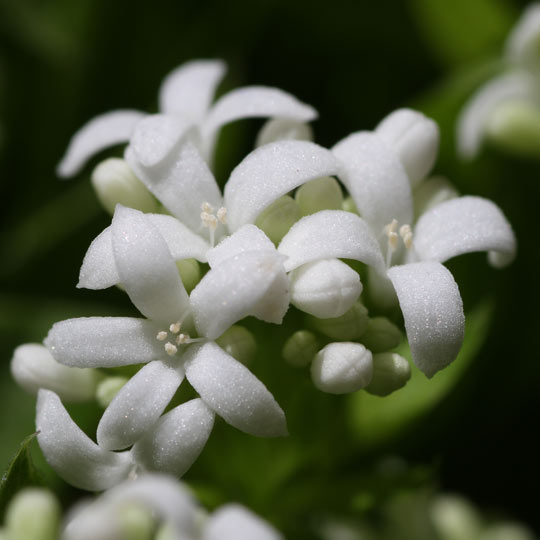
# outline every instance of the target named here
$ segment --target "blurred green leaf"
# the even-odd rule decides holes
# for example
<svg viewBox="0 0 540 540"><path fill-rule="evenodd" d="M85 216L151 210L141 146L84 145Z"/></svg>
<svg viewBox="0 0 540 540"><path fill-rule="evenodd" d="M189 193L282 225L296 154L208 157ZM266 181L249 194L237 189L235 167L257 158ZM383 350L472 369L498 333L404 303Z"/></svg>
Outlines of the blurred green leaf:
<svg viewBox="0 0 540 540"><path fill-rule="evenodd" d="M351 423L351 430L362 442L363 448L384 442L410 427L412 423L428 412L447 395L457 384L479 351L487 335L493 309L491 302L486 301L477 306L467 317L465 337L463 346L457 359L448 367L431 379L426 378L412 363L410 352L406 343L398 352L410 360L412 374L411 379L404 388L386 397L378 397L361 391L351 395L347 405Z"/></svg>

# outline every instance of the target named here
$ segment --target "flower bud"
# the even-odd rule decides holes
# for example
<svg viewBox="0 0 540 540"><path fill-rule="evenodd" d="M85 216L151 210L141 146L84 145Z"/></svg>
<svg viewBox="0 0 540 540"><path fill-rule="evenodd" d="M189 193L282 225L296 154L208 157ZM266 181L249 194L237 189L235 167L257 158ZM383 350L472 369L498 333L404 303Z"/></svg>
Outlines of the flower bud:
<svg viewBox="0 0 540 540"><path fill-rule="evenodd" d="M342 210L350 212L355 214L360 215L360 213L354 201L351 196L346 196L342 203Z"/></svg>
<svg viewBox="0 0 540 540"><path fill-rule="evenodd" d="M410 378L411 374L410 366L407 360L401 356L395 353L373 354L373 373L372 380L366 388L366 391L372 394L380 396L386 396L404 386Z"/></svg>
<svg viewBox="0 0 540 540"><path fill-rule="evenodd" d="M18 384L27 391L35 395L40 388L51 390L58 394L63 401L72 402L79 402L92 400L98 383L100 379L99 371L88 368L78 368L65 366L57 362L47 348L40 344L25 344L16 348L11 363L11 373Z"/></svg>
<svg viewBox="0 0 540 540"><path fill-rule="evenodd" d="M155 525L151 510L139 504L132 503L123 505L115 511L116 517L118 521L118 528L121 533L121 538L133 540L151 540L153 536Z"/></svg>
<svg viewBox="0 0 540 540"><path fill-rule="evenodd" d="M291 303L303 311L322 319L339 317L349 310L356 301L362 291L362 286L359 275L347 265L338 259L325 259L302 265L290 274L290 281Z"/></svg>
<svg viewBox="0 0 540 540"><path fill-rule="evenodd" d="M318 350L318 344L316 336L312 332L305 330L299 330L292 334L286 341L282 350L282 356L286 361L295 366L302 367L308 365L312 361Z"/></svg>
<svg viewBox="0 0 540 540"><path fill-rule="evenodd" d="M398 346L401 342L403 335L400 329L385 317L375 317L369 319L366 330L361 338L362 343L373 353L385 352Z"/></svg>
<svg viewBox="0 0 540 540"><path fill-rule="evenodd" d="M379 123L375 130L394 150L397 154L409 178L411 185L415 185L429 173L433 166L437 156L439 144L439 130L436 123L421 113L410 109L398 109L387 116Z"/></svg>
<svg viewBox="0 0 540 540"><path fill-rule="evenodd" d="M480 517L470 503L464 499L460 497L452 495L441 495L436 498L431 506L430 514L433 525L438 537L444 540L479 539L482 526Z"/></svg>
<svg viewBox="0 0 540 540"><path fill-rule="evenodd" d="M200 267L198 262L194 259L184 259L176 261L176 265L178 269L181 279L187 292L190 293L195 287L199 282L201 278Z"/></svg>
<svg viewBox="0 0 540 540"><path fill-rule="evenodd" d="M310 181L300 186L296 192L295 199L299 207L302 216L306 216L322 210L337 210L342 208L343 200L343 196L341 188L337 180L331 177L322 177Z"/></svg>
<svg viewBox="0 0 540 540"><path fill-rule="evenodd" d="M313 141L313 133L312 129L308 124L289 119L272 119L267 121L257 135L256 148L269 143L281 140L298 140Z"/></svg>
<svg viewBox="0 0 540 540"><path fill-rule="evenodd" d="M353 392L365 387L370 382L372 375L372 353L361 344L348 342L332 343L323 348L315 357L311 366L312 379L316 387L328 393L339 394Z"/></svg>
<svg viewBox="0 0 540 540"><path fill-rule="evenodd" d="M532 531L519 523L504 522L502 523L498 523L491 525L484 529L478 537L478 540L533 540L537 538Z"/></svg>
<svg viewBox="0 0 540 540"><path fill-rule="evenodd" d="M455 198L459 196L458 192L450 182L445 178L441 176L436 176L428 179L418 185L414 192L414 205L416 219L431 208L441 203Z"/></svg>
<svg viewBox="0 0 540 540"><path fill-rule="evenodd" d="M294 223L301 217L299 207L293 198L287 195L279 198L262 212L258 217L255 224L268 236L273 243L277 245L289 230Z"/></svg>
<svg viewBox="0 0 540 540"><path fill-rule="evenodd" d="M252 332L241 326L237 325L233 325L223 334L216 340L216 343L237 360L247 366L254 358L257 348L256 340Z"/></svg>
<svg viewBox="0 0 540 540"><path fill-rule="evenodd" d="M129 378L121 376L111 376L106 378L98 385L95 396L98 403L101 407L106 408L112 401L121 388L128 382Z"/></svg>
<svg viewBox="0 0 540 540"><path fill-rule="evenodd" d="M60 505L52 493L45 489L39 488L26 488L18 493L11 501L7 509L5 522L8 540L56 540L58 536L59 523L61 515Z"/></svg>
<svg viewBox="0 0 540 540"><path fill-rule="evenodd" d="M315 329L332 339L341 340L356 340L360 338L366 330L368 322L368 311L361 303L357 302L345 313L339 317L325 319L309 318L310 323Z"/></svg>
<svg viewBox="0 0 540 540"><path fill-rule="evenodd" d="M142 183L135 175L129 166L124 160L116 158L109 158L99 164L93 171L91 177L92 184L96 192L98 199L105 209L112 215L118 203L128 207L140 210L143 212L155 212L157 209L157 202L151 194Z"/></svg>
<svg viewBox="0 0 540 540"><path fill-rule="evenodd" d="M534 103L523 100L513 100L501 103L492 110L486 124L486 136L492 143L505 150L520 155L540 158L540 107Z"/></svg>

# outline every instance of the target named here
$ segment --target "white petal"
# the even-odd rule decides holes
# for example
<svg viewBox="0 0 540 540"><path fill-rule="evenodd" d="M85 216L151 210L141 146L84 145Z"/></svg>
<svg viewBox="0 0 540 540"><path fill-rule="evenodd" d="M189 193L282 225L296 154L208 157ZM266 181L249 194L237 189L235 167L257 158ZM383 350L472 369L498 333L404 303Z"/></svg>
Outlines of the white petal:
<svg viewBox="0 0 540 540"><path fill-rule="evenodd" d="M277 272L274 279L268 287L266 292L261 298L259 302L252 308L251 315L263 321L276 324L281 324L284 316L288 309L290 301L290 286L288 277L284 269Z"/></svg>
<svg viewBox="0 0 540 540"><path fill-rule="evenodd" d="M162 342L157 341L156 336L158 329L156 325L147 320L125 317L85 317L65 320L54 324L46 338L45 343L57 361L68 366L81 367L111 367L141 363L164 357Z"/></svg>
<svg viewBox="0 0 540 540"><path fill-rule="evenodd" d="M532 64L538 61L538 41L540 34L540 5L537 3L531 3L523 12L518 22L514 27L508 37L506 45L506 54L510 60L517 62L528 63Z"/></svg>
<svg viewBox="0 0 540 540"><path fill-rule="evenodd" d="M208 264L213 268L221 264L226 260L245 251L253 251L260 250L273 251L275 248L271 241L261 229L251 224L247 224L242 227L232 235L225 238L214 248L207 253Z"/></svg>
<svg viewBox="0 0 540 540"><path fill-rule="evenodd" d="M36 394L41 387L55 392L65 401L77 402L86 401L94 399L96 387L99 381L99 374L93 370L67 367L57 362L45 346L38 344L24 344L15 349L11 365L11 373L19 385L29 392Z"/></svg>
<svg viewBox="0 0 540 540"><path fill-rule="evenodd" d="M477 197L467 196L446 201L432 208L421 216L414 230L414 249L420 260L434 260L440 262L444 262L453 257L461 254L480 251L488 251L491 264L495 266L503 266L513 260L516 250L516 240L511 227L507 220L499 208L489 200Z"/></svg>
<svg viewBox="0 0 540 540"><path fill-rule="evenodd" d="M113 251L117 269L120 279L132 301L142 314L152 320L170 323L183 319L189 308L189 299L178 273L178 270L164 239L148 217L140 211L117 205L111 227Z"/></svg>
<svg viewBox="0 0 540 540"><path fill-rule="evenodd" d="M193 399L173 409L163 416L147 434L133 446L132 453L134 460L148 470L164 472L179 477L187 471L195 461L203 449L212 430L214 422L214 412L200 399Z"/></svg>
<svg viewBox="0 0 540 540"><path fill-rule="evenodd" d="M85 125L72 137L67 150L57 168L57 174L62 177L69 177L77 174L84 165L93 155L110 146L129 141L135 126L145 115L141 112L133 110L117 110L97 116Z"/></svg>
<svg viewBox="0 0 540 540"><path fill-rule="evenodd" d="M301 140L312 141L314 137L312 129L310 125L304 122L286 119L278 119L280 118L267 121L258 133L256 143L256 147L262 146L269 143L281 140Z"/></svg>
<svg viewBox="0 0 540 540"><path fill-rule="evenodd" d="M396 218L400 224L411 224L413 216L413 208L410 182L403 166L392 148L383 137L375 133L363 132L358 132L347 137L334 146L333 151L340 161L341 167L341 172L339 176L349 191L361 215L378 235L386 225Z"/></svg>
<svg viewBox="0 0 540 540"><path fill-rule="evenodd" d="M209 518L204 527L201 540L283 540L282 535L266 522L243 506L236 504L230 504L219 507Z"/></svg>
<svg viewBox="0 0 540 540"><path fill-rule="evenodd" d="M420 370L430 377L453 361L460 350L464 334L464 316L462 302L458 288L450 272L438 262L422 262L393 267L387 272L396 290L404 318L406 331L413 360Z"/></svg>
<svg viewBox="0 0 540 540"><path fill-rule="evenodd" d="M529 73L521 72L512 72L495 78L480 88L470 99L459 116L457 124L457 144L459 154L464 158L472 158L478 153L485 134L485 128L491 114L495 107L504 101L518 99L535 99L535 81Z"/></svg>
<svg viewBox="0 0 540 540"><path fill-rule="evenodd" d="M129 453L115 453L104 450L87 437L72 420L60 401L57 395L47 390L40 390L38 395L36 425L38 432L38 441L48 463L65 481L79 488L96 491L109 488L126 478L133 465Z"/></svg>
<svg viewBox="0 0 540 540"><path fill-rule="evenodd" d="M118 450L130 446L143 436L157 421L174 395L184 377L183 370L176 368L171 362L153 361L143 367L124 385L104 412L97 429L97 442L103 448L109 450Z"/></svg>
<svg viewBox="0 0 540 540"><path fill-rule="evenodd" d="M370 229L363 219L349 212L334 210L325 210L305 217L298 221L290 230L278 246L278 252L288 257L284 264L288 272L303 264L320 259L331 258L342 258L358 260L376 268L384 270L384 263L379 245Z"/></svg>
<svg viewBox="0 0 540 540"><path fill-rule="evenodd" d="M226 66L224 62L217 60L197 60L183 64L168 74L162 83L159 92L159 108L162 113L178 115L194 123L200 123L206 114L213 99L216 88L225 74Z"/></svg>
<svg viewBox="0 0 540 540"><path fill-rule="evenodd" d="M229 227L233 232L246 223L253 223L259 214L274 201L305 182L313 179L338 174L338 164L331 152L313 143L305 141L279 141L259 148L250 153L233 171L225 187L225 201L228 212Z"/></svg>
<svg viewBox="0 0 540 540"><path fill-rule="evenodd" d="M262 437L270 437L286 435L287 431L284 413L266 387L245 367L213 342L203 344L190 347L184 357L185 361L186 377L208 406L233 426L247 433Z"/></svg>
<svg viewBox="0 0 540 540"><path fill-rule="evenodd" d="M410 109L399 109L386 116L376 127L375 132L382 137L396 151L412 185L416 185L421 180L430 172L436 160L439 144L439 129L435 122L421 113Z"/></svg>
<svg viewBox="0 0 540 540"><path fill-rule="evenodd" d="M266 296L279 274L285 274L282 261L282 257L274 251L246 251L230 258L207 273L192 292L190 298L195 324L199 334L213 340L218 337L233 324L244 317L257 313L265 302ZM272 320L280 323L285 313L287 304L280 301L275 303L281 311L275 313ZM277 300L284 296L288 301L288 291L287 284L282 282L283 290L273 290Z"/></svg>

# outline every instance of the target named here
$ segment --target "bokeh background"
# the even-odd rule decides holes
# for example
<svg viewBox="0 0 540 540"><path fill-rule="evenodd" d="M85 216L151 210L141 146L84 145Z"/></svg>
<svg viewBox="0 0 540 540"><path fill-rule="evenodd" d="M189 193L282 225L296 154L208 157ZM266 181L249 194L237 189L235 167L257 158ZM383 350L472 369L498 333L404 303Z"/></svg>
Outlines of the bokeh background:
<svg viewBox="0 0 540 540"><path fill-rule="evenodd" d="M483 255L471 255L449 264L462 290L466 311L477 315L467 330L468 348L462 367L424 405L413 421L393 426L378 440L365 439L354 408L371 405L344 398L319 394L311 388L307 374L286 366L268 343L253 368L269 386L290 417L291 441L256 441L220 424L197 465L186 476L209 504L230 498L246 503L301 539L301 524L320 508L338 514L373 508L373 491L385 493L413 485L427 485L464 494L486 512L519 519L540 532L536 495L540 478L538 431L540 364L538 352L538 202L540 198L540 159L521 159L488 146L474 162L464 163L456 157L454 135L456 117L467 96L492 73L507 34L527 2L512 0L337 0L328 3L308 0L212 1L0 0L0 192L2 228L0 246L0 469L4 469L22 439L33 431L34 398L17 388L8 373L12 351L18 344L42 340L52 322L73 316L133 313L133 309L119 291L95 292L75 289L79 267L89 243L111 220L94 198L88 179L91 167L73 181L60 181L53 172L73 132L94 115L117 107L155 111L158 83L174 67L193 58L224 58L230 70L219 92L247 83L281 87L314 106L321 114L315 125L316 141L327 147L353 131L373 128L382 117L399 106L413 106L433 117L441 127L442 147L435 171L450 178L461 192L489 197L499 204L516 230L520 254L512 266L500 272L489 268ZM260 121L227 126L220 141L216 171L221 182L250 149ZM383 482L371 476L381 456L400 456L410 466ZM89 415L73 408L89 432L99 412Z"/></svg>

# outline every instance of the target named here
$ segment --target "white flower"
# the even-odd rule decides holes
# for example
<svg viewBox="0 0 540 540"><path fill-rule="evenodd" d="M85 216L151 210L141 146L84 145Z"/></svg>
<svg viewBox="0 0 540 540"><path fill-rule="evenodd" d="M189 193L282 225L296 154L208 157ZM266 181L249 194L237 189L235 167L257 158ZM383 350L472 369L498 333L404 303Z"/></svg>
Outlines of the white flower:
<svg viewBox="0 0 540 540"><path fill-rule="evenodd" d="M159 91L159 111L181 126L191 126L191 137L207 159L211 157L216 137L221 127L226 124L243 118L254 117L273 117L278 119L302 123L315 119L317 115L313 108L300 102L291 95L276 88L260 86L250 86L237 89L225 94L212 105L215 91L225 72L224 62L213 60L200 60L186 63L171 72L164 80ZM110 146L129 141L138 122L146 116L143 112L132 110L116 110L101 115L90 121L73 136L65 155L56 170L61 177L68 177L75 175L94 154Z"/></svg>

